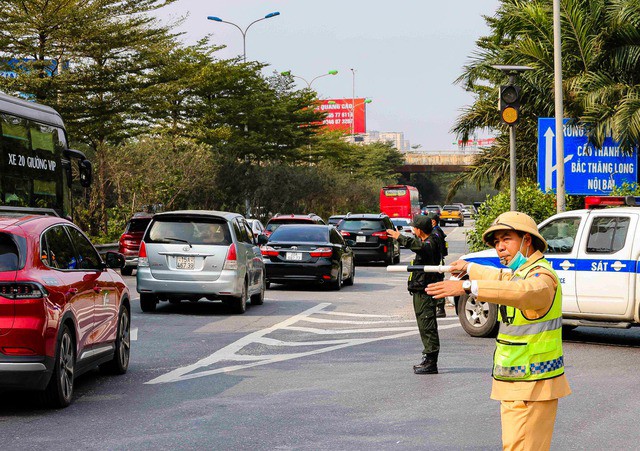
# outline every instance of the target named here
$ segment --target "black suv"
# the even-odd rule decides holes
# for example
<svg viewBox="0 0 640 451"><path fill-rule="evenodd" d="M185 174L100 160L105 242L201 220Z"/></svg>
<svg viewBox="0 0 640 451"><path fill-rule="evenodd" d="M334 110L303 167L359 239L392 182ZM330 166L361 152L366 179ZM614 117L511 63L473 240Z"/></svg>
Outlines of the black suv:
<svg viewBox="0 0 640 451"><path fill-rule="evenodd" d="M354 250L355 256L358 261L374 261L383 260L387 265L392 264L397 264L400 260L400 247L398 242L386 233L387 229L396 229L387 214L348 214L337 227L345 239L351 240L355 242Z"/></svg>

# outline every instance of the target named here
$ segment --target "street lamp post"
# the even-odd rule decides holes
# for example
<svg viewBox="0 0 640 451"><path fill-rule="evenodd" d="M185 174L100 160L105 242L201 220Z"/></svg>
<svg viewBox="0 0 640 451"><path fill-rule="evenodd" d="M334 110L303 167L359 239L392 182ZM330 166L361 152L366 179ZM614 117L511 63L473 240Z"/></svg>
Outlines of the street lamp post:
<svg viewBox="0 0 640 451"><path fill-rule="evenodd" d="M208 20L216 21L217 22L229 24L236 27L241 33L243 38L243 62L246 63L246 35L249 28L254 24L260 21L264 20L280 15L280 12L271 12L263 17L253 21L243 30L240 26L234 23L227 21L223 20L216 16L207 16Z"/></svg>
<svg viewBox="0 0 640 451"><path fill-rule="evenodd" d="M290 70L289 71L285 71L281 72L281 75L285 76L289 76L294 78L298 78L302 80L306 83L308 88L311 89L311 86L314 81L320 78L325 77L331 75L337 75L339 71L335 70L330 70L326 73L315 77L309 82L304 78L303 77L292 74Z"/></svg>
<svg viewBox="0 0 640 451"><path fill-rule="evenodd" d="M556 193L557 213L562 212L566 210L565 197L564 145L563 116L564 116L563 107L562 74L561 37L560 14L560 0L553 0L553 7L554 52L554 72L555 116L556 138Z"/></svg>
<svg viewBox="0 0 640 451"><path fill-rule="evenodd" d="M263 17L253 21L243 30L240 26L232 22L226 21L216 16L208 16L207 19L210 20L231 25L237 28L241 32L243 39L243 63L246 63L246 35L249 28L254 24L260 21L268 19L280 15L280 12L275 11L268 14ZM245 207L246 217L249 217L250 213L250 202L248 196L245 200ZM248 124L245 121L244 129L246 135L248 132ZM248 163L248 156L245 156L245 162Z"/></svg>
<svg viewBox="0 0 640 451"><path fill-rule="evenodd" d="M350 69L352 73L352 107L351 128L351 135L354 142L355 144L355 73L355 69L351 68Z"/></svg>

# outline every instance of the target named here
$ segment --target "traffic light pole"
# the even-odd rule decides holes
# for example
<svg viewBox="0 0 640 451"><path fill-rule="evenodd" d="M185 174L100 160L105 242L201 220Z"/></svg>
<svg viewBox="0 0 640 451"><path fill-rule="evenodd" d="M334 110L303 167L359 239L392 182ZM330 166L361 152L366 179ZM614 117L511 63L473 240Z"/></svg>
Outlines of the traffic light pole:
<svg viewBox="0 0 640 451"><path fill-rule="evenodd" d="M517 211L516 181L516 128L515 124L509 125L510 139L510 207L511 211Z"/></svg>
<svg viewBox="0 0 640 451"><path fill-rule="evenodd" d="M517 211L516 177L516 128L515 123L509 126L510 144L510 211ZM516 79L516 74L509 74L509 85L515 85Z"/></svg>

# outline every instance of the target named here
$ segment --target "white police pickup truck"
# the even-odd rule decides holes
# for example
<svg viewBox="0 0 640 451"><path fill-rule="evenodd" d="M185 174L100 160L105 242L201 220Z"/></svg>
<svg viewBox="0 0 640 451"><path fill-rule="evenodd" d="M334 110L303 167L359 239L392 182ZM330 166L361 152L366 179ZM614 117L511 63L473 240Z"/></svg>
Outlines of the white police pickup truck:
<svg viewBox="0 0 640 451"><path fill-rule="evenodd" d="M621 207L605 209L569 211L557 214L542 222L537 228L549 245L544 257L550 261L560 280L563 294L563 326L571 328L581 326L624 328L640 325L640 207ZM493 335L497 329L497 308L495 304L476 302L472 297L462 296L456 300L456 308L462 326L469 335L481 337ZM468 261L500 267L496 251L490 250L465 255L461 258Z"/></svg>

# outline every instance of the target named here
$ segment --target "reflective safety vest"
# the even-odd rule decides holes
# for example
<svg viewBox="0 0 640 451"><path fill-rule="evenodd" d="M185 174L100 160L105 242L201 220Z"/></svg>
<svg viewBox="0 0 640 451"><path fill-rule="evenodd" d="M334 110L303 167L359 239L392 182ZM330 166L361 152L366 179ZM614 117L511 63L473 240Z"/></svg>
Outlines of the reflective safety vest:
<svg viewBox="0 0 640 451"><path fill-rule="evenodd" d="M499 306L501 321L494 356L493 376L496 380L507 381L534 381L553 378L562 375L564 371L562 343L562 292L558 282L554 298L550 309L543 317L536 319L528 319L524 316L522 311L513 307ZM521 271L516 271L511 280L517 280L526 278L530 271L536 268L543 268L553 274L557 282L558 278L547 259L542 259Z"/></svg>

